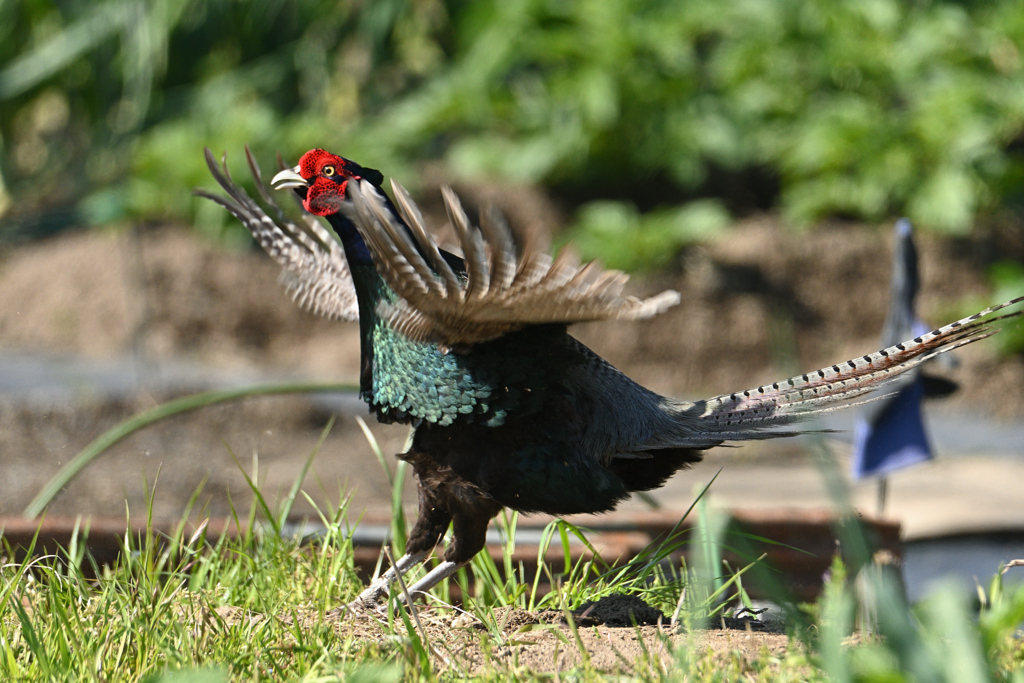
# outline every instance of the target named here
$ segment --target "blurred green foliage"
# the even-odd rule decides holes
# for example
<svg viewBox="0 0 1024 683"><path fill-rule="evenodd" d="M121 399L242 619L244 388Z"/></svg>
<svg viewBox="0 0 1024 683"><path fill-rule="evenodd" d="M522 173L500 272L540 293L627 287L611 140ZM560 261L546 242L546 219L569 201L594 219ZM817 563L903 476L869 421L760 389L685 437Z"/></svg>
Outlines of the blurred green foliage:
<svg viewBox="0 0 1024 683"><path fill-rule="evenodd" d="M1020 296L1024 293L1024 264L1012 261L1001 261L991 266L989 270L989 278L993 286L994 292L990 300L996 302L1007 301ZM1024 352L1024 324L1018 320L1012 320L1005 324L1001 332L996 339L1002 354L1020 353Z"/></svg>
<svg viewBox="0 0 1024 683"><path fill-rule="evenodd" d="M835 561L831 570L832 578L815 608L818 618L814 656L829 680L842 683L958 683L962 681L1024 683L1024 671L1021 667L1020 624L1024 616L1024 588L1004 586L1005 564L991 580L987 591L978 585L980 611L976 615L960 589L950 584L941 587L912 609L907 603L902 581L891 568L869 565L860 571L855 581L849 581L841 561ZM860 638L852 638L857 613L861 615Z"/></svg>
<svg viewBox="0 0 1024 683"><path fill-rule="evenodd" d="M1024 172L1020 144L1024 127L1024 0L953 2L890 0L722 0L715 2L640 0L367 0L360 2L194 0L0 0L0 211L7 210L7 232L20 225L68 218L100 223L120 218L193 220L210 230L227 224L223 213L188 196L189 187L208 183L200 149L229 150L238 160L243 142L251 144L269 170L275 148L294 158L308 147L324 146L412 182L417 161L439 158L459 175L546 184L579 208L576 236L586 253L629 268L658 264L678 246L720 229L727 211L776 207L797 224L836 214L874 220L901 213L925 228L963 234L978 212L1017 201Z"/></svg>
<svg viewBox="0 0 1024 683"><path fill-rule="evenodd" d="M628 271L662 267L670 262L679 246L712 237L727 225L729 216L718 201L704 199L691 201L680 207L660 208L641 214L633 203L624 201L597 200L589 202L579 209L575 226L567 236L579 251L591 258L598 258L607 266Z"/></svg>

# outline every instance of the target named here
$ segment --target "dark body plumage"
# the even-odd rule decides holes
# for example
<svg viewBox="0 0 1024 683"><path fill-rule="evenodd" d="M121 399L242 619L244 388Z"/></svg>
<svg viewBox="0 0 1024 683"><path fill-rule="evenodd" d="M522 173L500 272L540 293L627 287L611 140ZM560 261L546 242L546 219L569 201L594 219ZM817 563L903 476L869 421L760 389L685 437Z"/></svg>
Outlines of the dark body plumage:
<svg viewBox="0 0 1024 683"><path fill-rule="evenodd" d="M567 333L567 324L533 325L469 347L451 348L433 341L416 341L396 331L378 312L382 301L393 304L398 298L375 267L356 226L347 216L337 212L326 217L342 241L358 300L361 347L360 394L380 422L415 425L411 448L398 456L412 464L418 482L420 515L406 542L408 555L429 554L452 524L454 536L443 558L460 567L484 547L488 522L503 508L560 515L609 511L632 492L658 488L680 467L701 460L701 451L693 448L662 449L655 458L649 453L629 453L632 444L614 442L618 415L634 415L630 410L616 410L616 403L638 394L656 404L662 398L636 384ZM599 421L605 424L605 439L595 451L587 429ZM444 251L443 257L461 279L467 275L462 259Z"/></svg>
<svg viewBox="0 0 1024 683"><path fill-rule="evenodd" d="M327 217L346 246L359 301L362 350L360 385L362 396L381 422L409 423L416 426L411 451L403 457L413 463L418 477L465 489L462 498L483 498L470 506L494 510L483 521L483 526L502 507L556 514L590 513L610 510L633 491L658 488L682 465L699 461L702 453L695 449L662 450L655 459L647 453L629 453L632 444L614 443L616 415L633 415L631 410L616 410L616 403L638 394L657 404L661 397L637 385L568 334L566 324L534 325L468 348L452 349L431 341L414 341L400 334L376 313L380 300L394 301L396 297L372 265L356 263L358 232L348 219L338 214ZM588 449L587 429L597 420L606 422L607 437L600 453ZM618 395L595 392L617 387L624 392ZM450 255L452 264L462 261Z"/></svg>
<svg viewBox="0 0 1024 683"><path fill-rule="evenodd" d="M799 432L765 430L831 410L890 382L934 356L989 336L992 321L1020 314L989 315L1017 301L1003 304L886 349L778 382L690 403L660 396L630 380L567 333L568 324L580 321L651 317L680 300L670 291L644 300L622 296L623 274L523 250L499 220L472 227L453 193L446 190L443 198L465 259L438 250L405 190L393 182L395 204L381 191L382 174L321 150L310 150L295 168L274 176L275 188L295 188L307 212L326 218L340 239L341 247L308 215L305 230L285 218L263 186L254 159L248 159L263 200L277 211L273 219L240 189L207 151L209 167L230 198L200 192L234 213L285 270L285 284L304 306L329 317L360 321L362 396L380 421L407 423L416 427L409 451L399 456L412 464L419 482L420 514L403 557L349 607L374 604L394 578L425 559L451 523L454 537L441 563L410 589L426 590L453 573L483 547L488 521L502 508L559 514L607 512L632 492L658 488L676 471L700 460L703 450L727 441L778 438Z"/></svg>

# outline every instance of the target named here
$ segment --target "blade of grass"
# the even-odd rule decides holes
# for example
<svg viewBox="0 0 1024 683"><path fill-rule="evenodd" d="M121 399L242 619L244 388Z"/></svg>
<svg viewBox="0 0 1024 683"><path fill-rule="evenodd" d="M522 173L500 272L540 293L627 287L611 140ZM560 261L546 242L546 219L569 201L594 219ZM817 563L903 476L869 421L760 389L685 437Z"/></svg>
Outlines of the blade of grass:
<svg viewBox="0 0 1024 683"><path fill-rule="evenodd" d="M64 466L41 490L23 511L23 516L27 518L37 517L61 490L83 469L105 451L129 435L151 424L170 417L214 404L258 396L304 393L358 391L358 386L349 384L294 383L277 385L262 385L236 389L212 391L188 396L165 403L131 417L105 432L90 443Z"/></svg>
<svg viewBox="0 0 1024 683"><path fill-rule="evenodd" d="M281 507L278 524L278 528L283 528L292 509L295 500L308 471L319 452L331 430L337 417L332 416L322 432L317 443L302 467Z"/></svg>
<svg viewBox="0 0 1024 683"><path fill-rule="evenodd" d="M385 473L389 486L394 486L394 475L388 465L377 440L364 419L360 416L356 416L356 421L369 445L372 451Z"/></svg>
<svg viewBox="0 0 1024 683"><path fill-rule="evenodd" d="M708 491L721 472L721 467L704 487L670 531L655 547L653 543L643 550L632 560L621 567L610 568L598 577L599 581L610 579L612 583L617 583L632 573L636 576L644 576L656 565L688 542L674 542L683 523ZM611 578L614 573L615 577Z"/></svg>
<svg viewBox="0 0 1024 683"><path fill-rule="evenodd" d="M732 537L738 537L759 542L768 545L773 545L792 550L810 557L817 557L814 553L802 548L777 541L765 537L732 528L728 530L728 535ZM726 549L736 551L732 548L725 546Z"/></svg>
<svg viewBox="0 0 1024 683"><path fill-rule="evenodd" d="M18 599L14 599L10 601L21 625L21 635L29 649L35 657L47 678L53 675L53 665L46 648L42 642L26 610Z"/></svg>
<svg viewBox="0 0 1024 683"><path fill-rule="evenodd" d="M258 476L258 460L254 453L253 466L254 471L251 476L246 472L237 457L228 445L225 442L225 447L238 467L251 491L259 509L263 511L264 515L273 528L275 535L280 535L280 527L274 514L262 493L257 482L253 480ZM254 527L255 518L254 515L255 508L253 508L253 512L251 512L249 522L250 528Z"/></svg>
<svg viewBox="0 0 1024 683"><path fill-rule="evenodd" d="M401 572L396 572L396 580L405 599L405 601L416 627L426 647L430 647L428 636L419 618L418 611L414 603L414 598L410 593ZM388 548L384 547L384 552L391 566L395 566L395 561Z"/></svg>
<svg viewBox="0 0 1024 683"><path fill-rule="evenodd" d="M557 522L554 521L545 526L538 549L537 562L537 567L530 595L530 599L527 608L530 611L534 611L538 607L537 596L541 577L546 573L549 575L549 580L554 584L553 577L550 576L550 569L547 565L546 560L546 556L556 530Z"/></svg>
<svg viewBox="0 0 1024 683"><path fill-rule="evenodd" d="M576 646L580 654L582 664L584 668L589 667L590 661L590 654L586 648L579 633L578 627L572 614L567 605L563 604L562 610L564 618L572 635Z"/></svg>
<svg viewBox="0 0 1024 683"><path fill-rule="evenodd" d="M708 605L707 607L709 616L713 616L725 609L725 603L721 602L712 609L712 605L722 597L730 587L739 583L743 574L759 563L768 555L765 553L754 562L747 565L738 571L731 575L729 579L724 581L709 597Z"/></svg>
<svg viewBox="0 0 1024 683"><path fill-rule="evenodd" d="M709 510L706 497L701 496L698 506L697 529L700 553L704 575L704 579L711 584L717 594L722 585L722 579L720 574L721 562L721 542L728 520L726 516Z"/></svg>

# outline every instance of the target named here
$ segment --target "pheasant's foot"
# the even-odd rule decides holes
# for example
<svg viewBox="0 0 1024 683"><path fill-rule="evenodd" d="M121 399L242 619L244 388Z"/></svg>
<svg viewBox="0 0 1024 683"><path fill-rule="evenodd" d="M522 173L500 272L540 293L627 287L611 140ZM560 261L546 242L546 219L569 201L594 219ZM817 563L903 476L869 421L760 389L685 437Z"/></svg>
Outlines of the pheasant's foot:
<svg viewBox="0 0 1024 683"><path fill-rule="evenodd" d="M348 603L327 612L327 618L343 618L347 616L353 616L370 614L379 611L382 603L382 598L386 595L389 582L384 575L375 581L357 597Z"/></svg>
<svg viewBox="0 0 1024 683"><path fill-rule="evenodd" d="M362 616L378 616L384 612L386 608L386 601L365 601L360 597L359 597L326 613L326 617L330 619L337 619L354 618Z"/></svg>
<svg viewBox="0 0 1024 683"><path fill-rule="evenodd" d="M395 581L399 573L403 574L424 560L428 556L426 552L402 555L394 566L371 583L357 598L346 604L328 612L327 616L333 618L341 618L347 615L377 613L381 611L382 600L385 596L391 583Z"/></svg>
<svg viewBox="0 0 1024 683"><path fill-rule="evenodd" d="M354 600L349 604L361 604L366 607L374 607L387 595L389 587L393 578L386 574L373 582Z"/></svg>

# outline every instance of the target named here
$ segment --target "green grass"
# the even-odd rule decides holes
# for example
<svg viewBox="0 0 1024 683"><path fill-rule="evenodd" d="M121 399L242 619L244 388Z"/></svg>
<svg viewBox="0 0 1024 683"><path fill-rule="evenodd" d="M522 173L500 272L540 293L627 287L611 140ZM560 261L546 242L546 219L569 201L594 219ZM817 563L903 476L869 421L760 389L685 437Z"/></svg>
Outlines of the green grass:
<svg viewBox="0 0 1024 683"><path fill-rule="evenodd" d="M392 598L380 619L331 619L325 613L355 597L363 586L355 571L345 495L326 509L314 507L325 530L310 541L280 533L299 495L314 503L296 484L273 508L259 488L258 462L244 474L252 493L247 513L233 512L239 535L214 537L194 507L202 492L199 486L175 531L164 536L152 530L152 505L146 506L146 532L139 537L126 532L119 562L99 568L84 550L85 525L59 554L17 563L11 547L0 549L0 680L149 681L379 681L418 680L729 681L1024 681L1024 654L1017 625L1024 621L1024 589L1006 590L1001 571L978 594L979 608L970 608L956 591L946 589L912 610L891 571L870 563L848 567L837 557L823 598L792 615L787 646L739 648L748 635L737 631L734 646L712 650L698 628L727 607L748 601L742 587L743 568L733 572L721 560L725 525L705 509L703 491L690 509L697 514L691 565L666 563L685 542L673 533L622 566L610 565L590 546L584 531L560 519L546 526L538 556L541 573L534 579L512 561L518 514L500 514L497 523L508 541L498 563L484 552L455 578L465 599L453 608L449 585L438 586L427 602L407 611ZM595 629L579 625L571 612L583 603L614 593L631 593L673 615L673 624L635 632L639 649L627 656L617 651L612 671L594 655ZM543 636L576 662L558 674L537 673L522 645ZM395 520L384 553L396 558L406 540L401 495L404 467L392 472L381 458L394 488ZM561 612L568 626L538 625L518 628L510 624L510 608ZM841 525L843 547L858 546L856 522ZM571 552L574 540L592 549L583 558ZM297 480L301 482L318 451L317 445Z"/></svg>
<svg viewBox="0 0 1024 683"><path fill-rule="evenodd" d="M467 643L480 650L507 644L490 600L468 600L466 607L488 626L453 644L392 605L382 624L348 631L324 616L326 610L354 597L361 588L352 566L352 547L336 523L315 544L307 545L269 533L251 534L238 539L209 540L202 531L181 530L159 544L151 534L138 541L126 536L124 558L115 566L101 570L97 579L87 578L88 559L74 546L60 557L3 566L0 596L0 677L4 680L75 680L120 681L152 680L170 671L201 671L211 680L396 680L405 678L428 681L460 667L457 661L446 666ZM480 680L512 678L518 668L510 664L476 672ZM574 675L581 680L606 680L586 662ZM651 667L640 679L661 680L667 676L664 668ZM685 653L689 668L707 667L699 653ZM578 647L580 628L565 636L567 648ZM568 605L572 597L563 589L558 597ZM344 507L334 511L332 519L339 519ZM183 677L168 680L207 680ZM732 667L749 666L737 660ZM767 660L755 666L771 667Z"/></svg>
<svg viewBox="0 0 1024 683"><path fill-rule="evenodd" d="M189 671L195 674L165 680L358 680L434 679L457 653L419 621L421 609L408 613L391 604L382 623L350 629L350 620L339 623L325 617L326 611L355 597L362 587L354 569L345 502L318 514L327 531L308 544L276 533L298 490L294 489L277 510L272 510L255 484L259 476L246 474L254 495L249 514L234 520L244 532L237 537L211 538L204 524L190 525L187 512L174 533L161 537L149 530L140 539L126 533L120 561L113 567L96 567L78 537L60 554L22 563L5 561L0 571L0 680L86 680L109 681L164 680L166 672ZM506 641L494 609L506 605L567 610L583 601L619 588L639 591L635 570L628 581L610 582L606 574L589 583L596 566L608 569L598 558L567 564L563 573L544 567L556 590L542 596L511 566L511 544L505 558L506 582L485 554L474 560L475 594L462 575L466 609L486 626L468 637L485 649ZM568 536L586 539L578 529L560 520L548 528L547 539L559 538L568 557ZM513 677L516 667L496 668L479 673L481 679ZM579 673L582 680L599 680L601 675L585 664ZM513 533L515 514L505 518L505 528ZM437 599L447 601L446 587L435 591Z"/></svg>
<svg viewBox="0 0 1024 683"><path fill-rule="evenodd" d="M460 581L467 596L463 608L484 624L480 630L450 628L455 610L419 608L411 613L391 605L380 622L332 621L324 612L354 597L362 587L355 573L344 502L319 514L327 530L311 544L273 532L292 496L272 511L254 486L251 512L235 519L248 533L215 539L185 521L168 537L125 535L121 560L113 567L93 567L79 537L58 555L23 563L5 561L0 569L0 680L193 681L253 680L356 681L558 679L528 672L522 665L493 659L481 666L463 658L466 652L494 652L526 637L504 627L501 605L562 610L566 615L583 601L618 591L630 591L655 604L666 603L666 591L699 590L698 572L641 571L666 548L651 548L646 560L611 570L597 558L543 568L556 590L542 596L511 563L511 543L504 559L505 581L487 555L480 555ZM784 655L763 650L711 652L695 636L647 633L646 648L668 652L661 656L649 653L623 663L625 674L602 673L585 655L565 676L580 681L638 680L643 681L724 680L964 681L969 680L1021 681L1023 653L1012 633L1024 617L1024 591L1006 593L999 574L982 594L984 607L975 619L953 592L944 592L915 612L884 607L902 604L882 572L867 572L865 580L879 597L876 634L851 643L859 584L845 579L845 567L837 560L829 590L813 609L813 627L793 636ZM538 627L555 633L567 651L583 651L587 630L570 621L570 628ZM568 552L568 539L583 532L560 520L547 528L546 539ZM690 624L694 615L707 615L715 600L690 601L681 621ZM501 522L510 535L517 521L512 513ZM447 601L446 588L435 590L436 600Z"/></svg>

